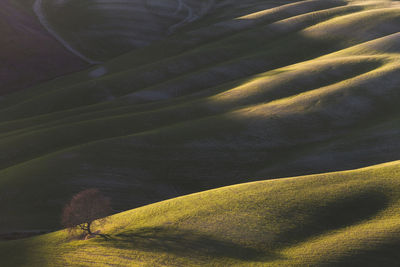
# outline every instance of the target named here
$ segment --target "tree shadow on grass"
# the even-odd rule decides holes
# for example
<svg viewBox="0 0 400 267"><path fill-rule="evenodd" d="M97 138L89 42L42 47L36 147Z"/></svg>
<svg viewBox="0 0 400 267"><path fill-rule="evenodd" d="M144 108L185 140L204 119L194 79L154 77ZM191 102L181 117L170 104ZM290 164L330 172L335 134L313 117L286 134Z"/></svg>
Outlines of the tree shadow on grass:
<svg viewBox="0 0 400 267"><path fill-rule="evenodd" d="M174 228L160 227L145 227L121 233L116 235L110 236L106 239L95 239L99 244L105 246L110 246L123 249L142 250L140 251L154 252L171 253L181 257L200 258L210 257L217 258L229 258L241 260L258 260L267 261L279 258L279 255L274 252L268 252L259 250L228 241L220 240L205 234L190 230L186 230Z"/></svg>

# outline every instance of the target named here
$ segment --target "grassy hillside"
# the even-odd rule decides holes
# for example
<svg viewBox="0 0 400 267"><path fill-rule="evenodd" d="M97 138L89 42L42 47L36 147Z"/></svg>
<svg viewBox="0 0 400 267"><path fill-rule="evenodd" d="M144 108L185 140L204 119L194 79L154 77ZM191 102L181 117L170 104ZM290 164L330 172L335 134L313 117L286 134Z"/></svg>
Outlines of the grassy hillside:
<svg viewBox="0 0 400 267"><path fill-rule="evenodd" d="M154 0L145 1L133 0L106 1L102 0L74 0L68 1L38 0L41 4L43 13L48 19L49 23L69 42L92 59L101 60L106 60L133 49L146 46L155 41L160 40L173 33L183 26L199 19L215 8L216 4L211 0L194 1L180 0L166 0L162 1Z"/></svg>
<svg viewBox="0 0 400 267"><path fill-rule="evenodd" d="M1 36L0 41L0 95L2 95L16 91L62 75L84 69L87 65L78 58L71 54L67 51L43 29L28 7L17 4L20 2L9 0L3 0L0 4L0 32Z"/></svg>
<svg viewBox="0 0 400 267"><path fill-rule="evenodd" d="M108 239L97 237L86 241L70 239L65 230L32 238L14 241L0 242L0 255L4 264L8 266L63 266L67 265L92 266L126 265L137 266L396 266L399 260L400 200L400 161L389 163L357 170L255 182L230 186L164 201L111 216L101 232L110 235Z"/></svg>
<svg viewBox="0 0 400 267"><path fill-rule="evenodd" d="M285 177L356 168L399 159L400 44L400 9L398 1L350 1L328 0L286 1L247 1L241 4L234 0L214 3L215 7L194 21L183 24L174 33L146 47L129 52L88 70L62 77L0 99L0 181L1 209L0 233L25 229L58 229L61 208L74 193L89 187L98 187L112 198L115 209L120 211L186 194L243 182L254 181L258 177ZM199 1L187 1L187 5L196 3L201 6ZM106 10L120 10L115 7Z"/></svg>

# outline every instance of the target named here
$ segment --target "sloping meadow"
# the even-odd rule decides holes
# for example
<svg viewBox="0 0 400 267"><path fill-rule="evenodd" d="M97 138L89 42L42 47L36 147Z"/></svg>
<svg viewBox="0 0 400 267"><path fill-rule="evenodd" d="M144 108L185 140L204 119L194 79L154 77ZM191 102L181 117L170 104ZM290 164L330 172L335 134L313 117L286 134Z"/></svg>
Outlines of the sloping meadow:
<svg viewBox="0 0 400 267"><path fill-rule="evenodd" d="M255 182L231 186L171 199L114 215L108 218L107 224L97 230L108 237L97 237L87 240L80 240L69 236L66 230L27 239L0 242L0 255L3 263L7 266L103 266L111 265L124 266L375 266L379 265L395 266L399 259L398 255L400 222L398 218L400 193L400 165L398 161L357 170Z"/></svg>
<svg viewBox="0 0 400 267"><path fill-rule="evenodd" d="M73 194L85 188L97 187L112 199L115 211L122 211L177 196L232 184L276 177L283 177L350 169L396 160L399 156L400 47L399 43L400 9L397 1L358 2L313 0L309 1L264 3L256 0L243 3L228 1L204 7L195 1L185 2L174 18L158 14L157 23L166 23L163 29L185 20L189 7L204 11L194 20L187 20L149 45L111 59L107 53L102 56L106 63L44 83L38 86L2 98L0 102L0 187L2 219L0 223L0 232L42 229L58 229L62 207ZM102 19L122 9L125 1L108 8L104 0L93 6L85 0L79 7L97 21L99 12L107 11ZM83 53L97 50L91 45L81 49L87 42L83 39L76 48ZM55 26L61 32L74 32L74 27ZM173 10L172 6L160 8L169 14ZM124 49L109 52L114 55L123 53ZM79 25L90 26L88 18ZM101 42L98 52L108 46ZM86 35L86 28L76 30ZM71 37L63 36L73 44ZM64 5L57 6L60 13Z"/></svg>

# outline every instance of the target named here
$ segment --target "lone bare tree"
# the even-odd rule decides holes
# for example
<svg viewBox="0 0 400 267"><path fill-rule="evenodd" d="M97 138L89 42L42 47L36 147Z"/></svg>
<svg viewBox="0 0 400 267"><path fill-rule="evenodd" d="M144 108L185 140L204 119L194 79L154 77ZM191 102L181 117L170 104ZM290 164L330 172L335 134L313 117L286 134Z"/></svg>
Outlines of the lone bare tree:
<svg viewBox="0 0 400 267"><path fill-rule="evenodd" d="M96 219L98 224L104 224L106 220L105 217L109 215L111 212L110 200L104 196L99 190L94 188L92 189L87 189L78 193L71 199L70 203L66 205L63 211L62 218L62 223L71 233L78 229L82 230L84 234L93 235L92 228L93 223Z"/></svg>

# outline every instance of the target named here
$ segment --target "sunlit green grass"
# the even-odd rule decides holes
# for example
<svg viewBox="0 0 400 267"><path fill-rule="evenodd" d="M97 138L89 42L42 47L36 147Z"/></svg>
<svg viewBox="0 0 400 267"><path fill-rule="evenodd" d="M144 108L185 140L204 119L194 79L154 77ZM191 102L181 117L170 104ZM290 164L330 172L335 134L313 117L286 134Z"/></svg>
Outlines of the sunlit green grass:
<svg viewBox="0 0 400 267"><path fill-rule="evenodd" d="M383 263L392 266L398 261L398 256L400 220L398 216L400 199L400 162L394 162L357 170L256 182L226 187L164 201L114 215L100 231L109 238L98 237L88 240L75 240L68 237L66 230L27 239L0 243L0 253L3 263L9 266L17 265L36 266L72 265L93 266L121 265L142 266L262 266L286 266L355 265L372 266Z"/></svg>
<svg viewBox="0 0 400 267"><path fill-rule="evenodd" d="M254 0L244 6L235 4L215 10L203 18L182 28L174 34L145 48L137 49L84 71L70 74L0 99L0 208L4 217L0 221L0 233L33 229L60 229L60 211L71 196L84 188L98 187L113 199L115 210L121 211L182 195L233 184L263 179L350 169L399 159L400 144L399 101L400 67L399 32L399 9L396 1L328 1L322 0L264 3ZM92 72L103 68L104 74L95 78Z"/></svg>

